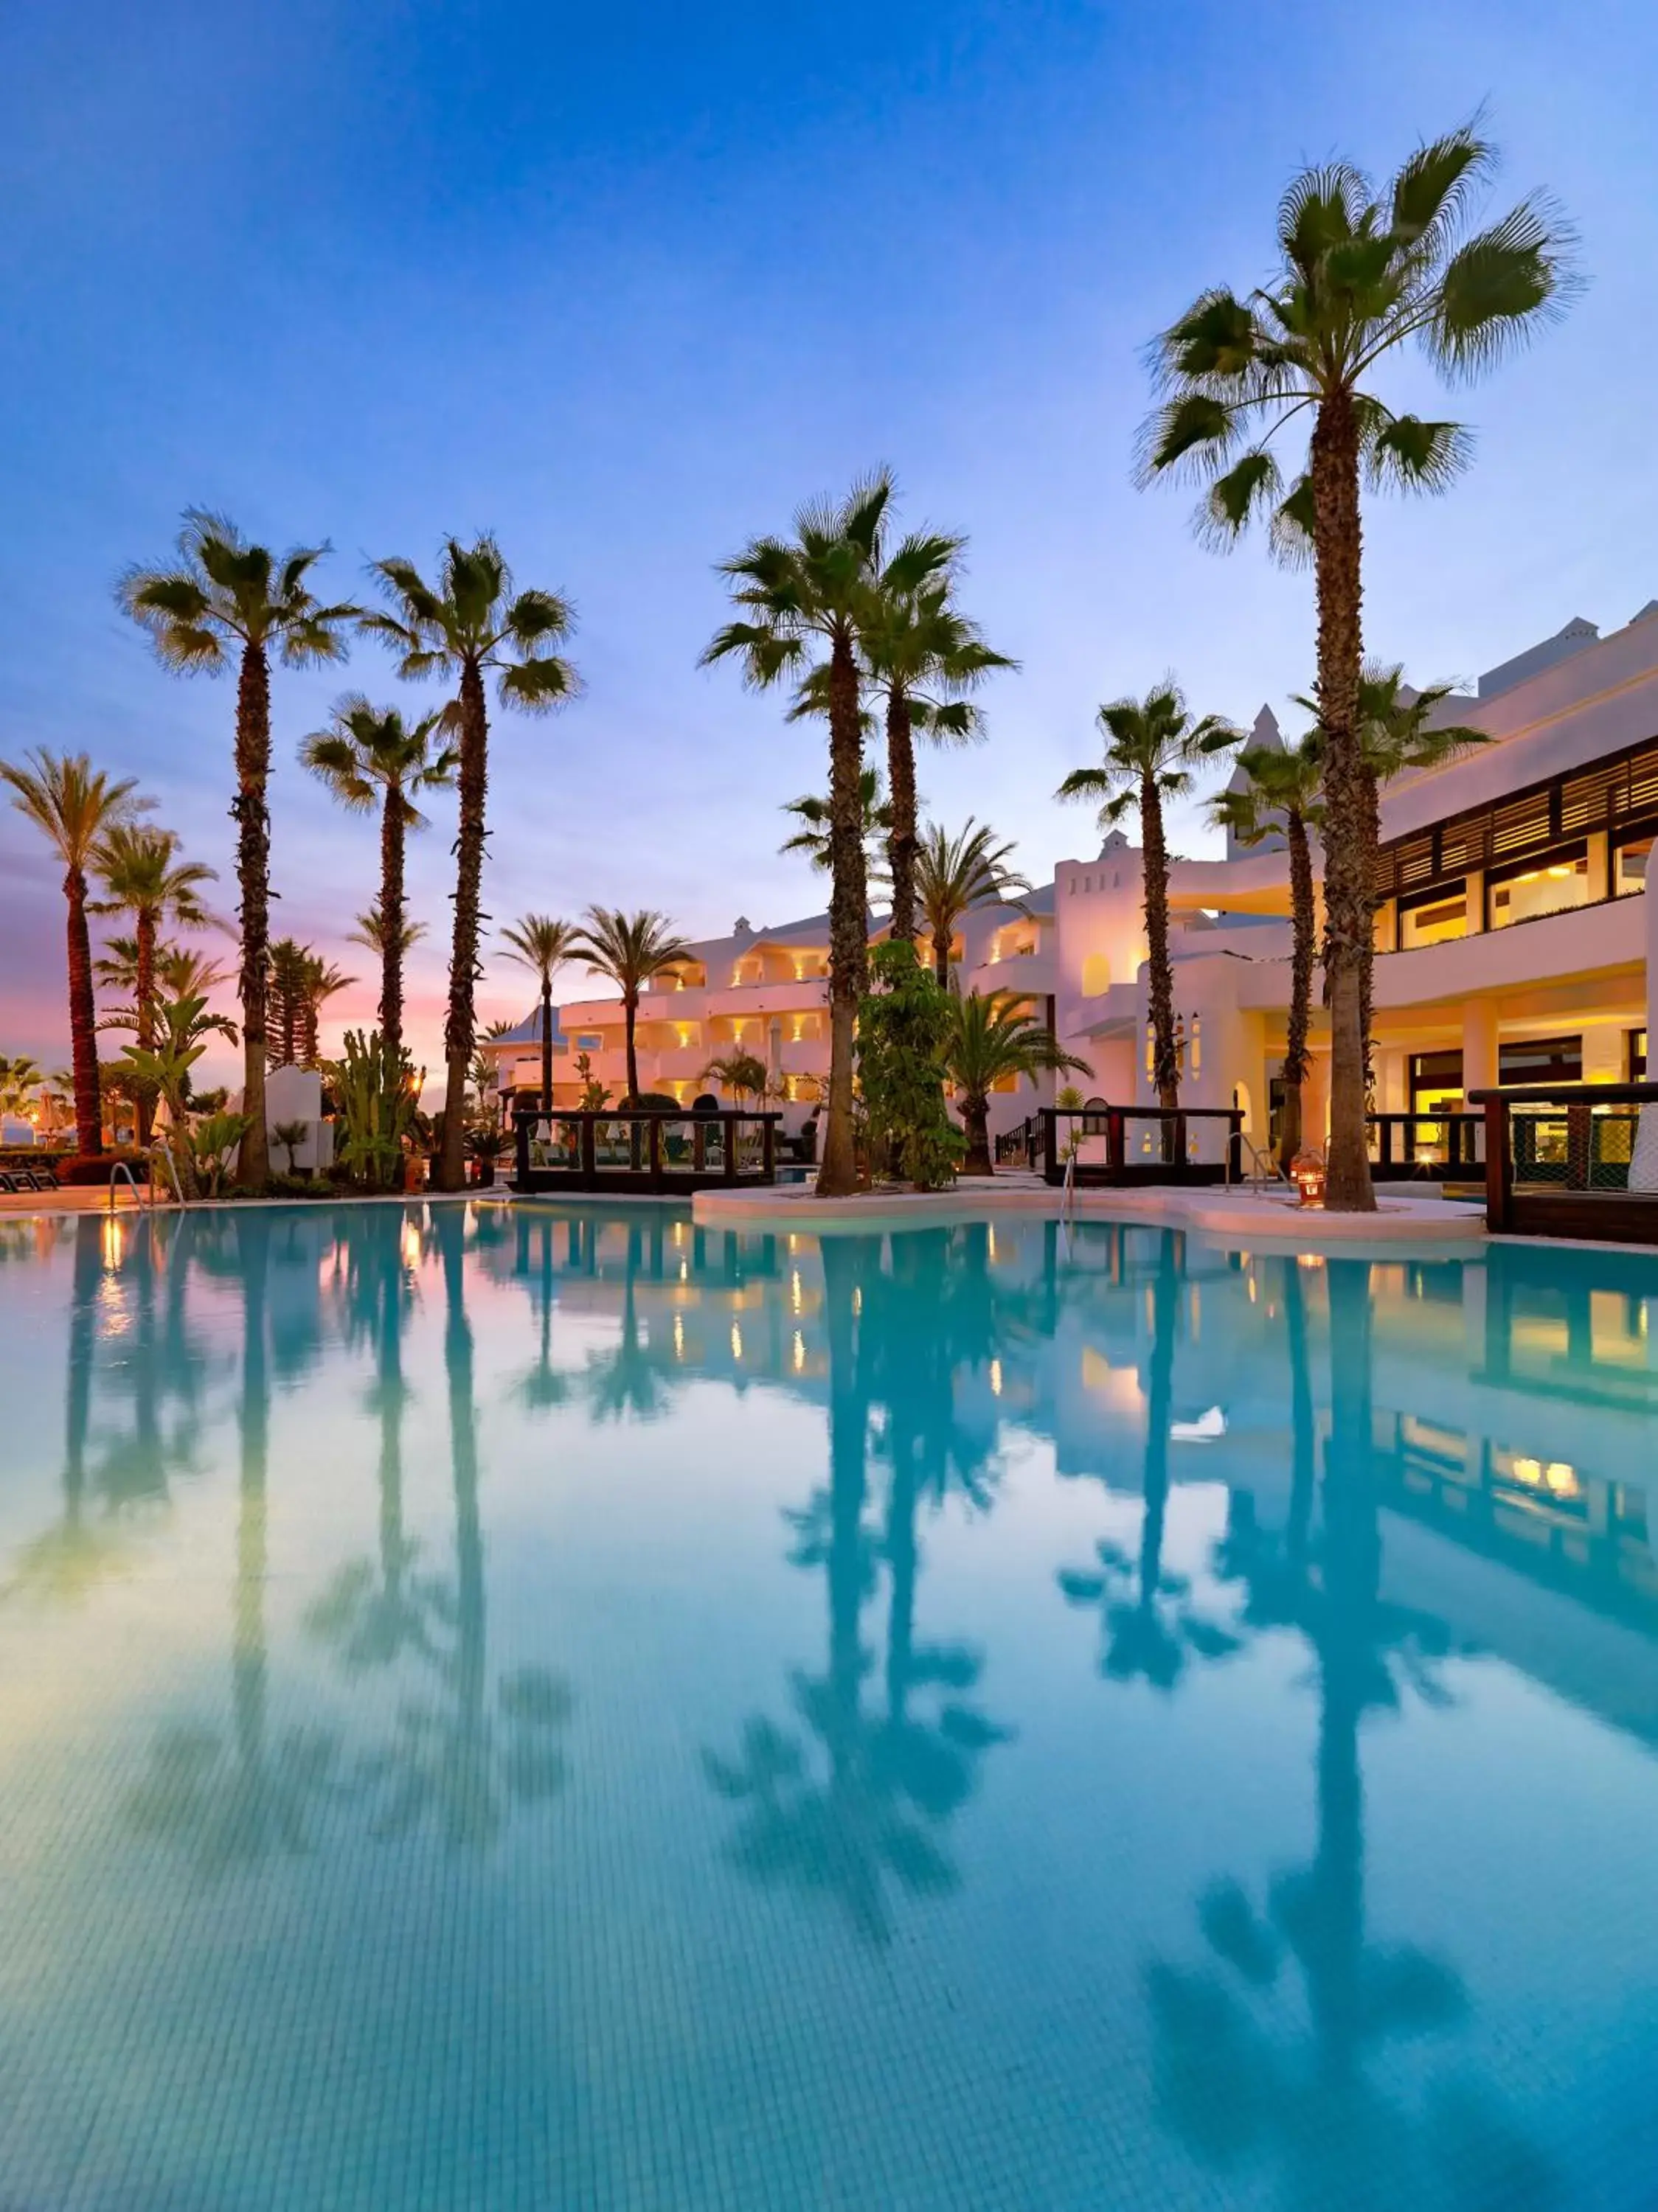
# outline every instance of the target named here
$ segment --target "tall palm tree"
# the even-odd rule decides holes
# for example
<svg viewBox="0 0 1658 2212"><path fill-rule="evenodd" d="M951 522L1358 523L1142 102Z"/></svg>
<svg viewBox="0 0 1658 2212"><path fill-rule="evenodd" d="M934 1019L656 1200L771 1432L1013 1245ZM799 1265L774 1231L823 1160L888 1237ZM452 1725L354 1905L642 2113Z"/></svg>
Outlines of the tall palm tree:
<svg viewBox="0 0 1658 2212"><path fill-rule="evenodd" d="M1310 1065L1308 1050L1313 972L1316 957L1317 918L1309 830L1322 826L1321 762L1317 747L1308 743L1294 750L1252 746L1238 756L1248 781L1241 789L1221 793L1211 805L1211 817L1247 847L1281 832L1288 848L1292 931L1291 987L1282 1079L1285 1091L1278 1158L1287 1174L1302 1143L1301 1090Z"/></svg>
<svg viewBox="0 0 1658 2212"><path fill-rule="evenodd" d="M180 859L180 839L171 831L130 822L115 823L101 841L94 856L94 867L104 885L105 896L89 903L89 912L100 915L131 914L135 927L132 1010L108 1018L105 1026L131 1026L140 1048L149 1049L155 1042L155 1007L158 994L155 962L162 929L168 921L186 929L208 927L213 918L199 896L202 884L218 879L212 867ZM153 1118L154 1099L142 1096L137 1103L139 1143L149 1144Z"/></svg>
<svg viewBox="0 0 1658 2212"><path fill-rule="evenodd" d="M1239 732L1216 715L1193 719L1178 687L1168 679L1140 701L1126 696L1101 706L1095 719L1106 744L1102 765L1072 771L1056 793L1062 799L1098 799L1100 827L1113 824L1132 809L1137 811L1143 855L1143 909L1148 939L1149 1012L1153 1033L1153 1078L1162 1109L1172 1110L1178 1105L1179 1069L1175 1045L1168 925L1168 861L1162 802L1190 789L1194 763L1238 742Z"/></svg>
<svg viewBox="0 0 1658 2212"><path fill-rule="evenodd" d="M265 1104L268 971L270 827L267 791L271 762L270 655L273 649L289 668L338 660L346 654L345 627L359 611L346 603L322 604L307 581L327 545L293 548L281 556L247 540L227 517L192 508L185 516L174 567L129 569L119 584L119 603L148 631L162 665L183 673L219 672L235 662L238 671L235 751L236 794L232 811L238 825L237 868L241 940L240 981L244 1052L243 1112L248 1124L241 1151L239 1180L255 1192L266 1187L271 1171Z"/></svg>
<svg viewBox="0 0 1658 2212"><path fill-rule="evenodd" d="M358 812L381 810L381 882L378 908L381 979L379 1023L391 1065L398 1065L402 1048L403 960L405 948L405 846L407 833L424 827L426 819L415 803L419 795L452 784L459 757L452 748L436 742L441 711L406 724L397 708L376 708L359 692L337 701L331 727L308 735L301 746L301 760L342 805Z"/></svg>
<svg viewBox="0 0 1658 2212"><path fill-rule="evenodd" d="M798 511L789 540L767 536L753 540L722 568L741 617L720 629L702 655L704 665L728 658L739 661L748 685L765 689L782 680L801 678L814 652L827 647L826 707L830 736L831 970L830 987L831 1068L823 1152L816 1187L821 1195L849 1194L856 1185L852 1115L855 1023L867 975L868 905L861 799L862 744L859 653L863 627L874 611L871 589L878 572L883 522L893 493L891 476L883 470L857 485L838 504L820 503Z"/></svg>
<svg viewBox="0 0 1658 2212"><path fill-rule="evenodd" d="M930 825L923 835L917 857L916 887L923 919L930 935L936 977L942 987L948 984L952 944L958 927L967 911L982 903L1011 902L1031 887L1027 878L1006 865L1015 847L1013 841L998 842L991 826L977 824L972 816L953 838L940 825Z"/></svg>
<svg viewBox="0 0 1658 2212"><path fill-rule="evenodd" d="M198 996L205 1000L228 980L227 971L208 956L190 948L158 947L155 963L156 984L161 994L176 999Z"/></svg>
<svg viewBox="0 0 1658 2212"><path fill-rule="evenodd" d="M807 793L785 803L781 810L801 826L779 848L780 854L800 853L808 858L814 869L827 872L831 866L831 803L828 797ZM875 855L892 823L893 813L876 768L864 767L859 775L859 801L867 876L875 873Z"/></svg>
<svg viewBox="0 0 1658 2212"><path fill-rule="evenodd" d="M64 866L63 888L67 904L67 963L77 1145L82 1154L98 1154L102 1149L96 1039L97 1024L88 923L88 871L93 866L101 842L111 830L142 810L133 778L113 780L102 771L94 771L88 755L58 755L42 747L25 756L23 765L0 762L0 781L10 787L13 805L45 836Z"/></svg>
<svg viewBox="0 0 1658 2212"><path fill-rule="evenodd" d="M1433 722L1432 718L1454 693L1450 684L1431 685L1416 693L1405 683L1402 666L1367 661L1362 672L1357 696L1363 881L1367 888L1359 994L1367 1094L1372 1088L1375 886L1381 845L1381 791L1385 783L1407 770L1429 769L1490 742L1489 733L1467 725ZM1315 726L1307 742L1321 758L1326 749L1321 726ZM1298 694L1295 702L1317 717L1316 701Z"/></svg>
<svg viewBox="0 0 1658 2212"><path fill-rule="evenodd" d="M1223 544L1264 515L1280 550L1313 554L1318 590L1318 709L1326 743L1326 948L1332 1035L1331 1138L1326 1203L1338 1210L1374 1210L1366 1145L1362 985L1371 887L1364 876L1359 689L1362 661L1360 485L1442 489L1466 464L1469 441L1461 425L1394 412L1375 390L1375 371L1412 340L1448 378L1475 374L1527 341L1572 292L1570 233L1544 199L1527 198L1483 230L1471 228L1471 197L1494 165L1494 149L1466 126L1415 149L1380 195L1365 174L1344 161L1301 172L1279 202L1275 275L1242 298L1223 286L1207 290L1155 343L1158 380L1167 397L1144 431L1143 476L1192 474L1207 485L1199 529ZM1288 489L1272 445L1286 425L1309 434Z"/></svg>
<svg viewBox="0 0 1658 2212"><path fill-rule="evenodd" d="M574 668L556 649L573 629L573 610L561 595L533 588L518 591L497 543L485 534L467 548L451 537L444 542L436 581L430 585L409 561L394 557L375 564L394 611L366 617L363 627L382 638L399 653L399 673L409 678L440 674L456 682L459 696L450 712L458 734L459 826L454 927L445 1034L446 1085L442 1141L434 1179L437 1188L455 1191L465 1185L466 1095L475 1040L475 985L479 969L482 873L486 830L488 742L487 671L496 671L499 703L527 712L550 712L572 696L577 686Z"/></svg>
<svg viewBox="0 0 1658 2212"><path fill-rule="evenodd" d="M541 1112L550 1114L552 1103L552 978L555 969L582 951L582 934L571 923L532 912L502 933L509 957L537 974L540 988L541 1012Z"/></svg>
<svg viewBox="0 0 1658 2212"><path fill-rule="evenodd" d="M667 916L648 909L631 914L594 906L588 909L585 921L572 938L571 952L594 971L614 983L622 999L625 1018L628 1103L640 1096L636 1044L637 1016L641 994L648 981L693 959L692 947L675 934Z"/></svg>
<svg viewBox="0 0 1658 2212"><path fill-rule="evenodd" d="M917 934L916 870L919 842L913 739L917 731L941 743L969 743L984 736L983 715L966 694L992 671L1014 669L1016 664L992 650L951 599L965 538L920 533L905 538L882 566L875 586L875 605L862 635L866 671L872 690L884 701L892 820L887 843L892 891L890 935L912 940Z"/></svg>
<svg viewBox="0 0 1658 2212"><path fill-rule="evenodd" d="M267 992L267 1010L271 1032L268 1048L270 1065L273 1067L300 1064L311 949L286 936L270 946L270 976Z"/></svg>
<svg viewBox="0 0 1658 2212"><path fill-rule="evenodd" d="M984 996L977 992L950 994L949 1023L943 1054L944 1073L958 1091L966 1143L962 1174L988 1176L993 1174L987 1127L990 1094L997 1084L1010 1078L1033 1079L1039 1072L1086 1072L1086 1063L1063 1050L1051 1030L1036 1021L1015 994L997 992Z"/></svg>

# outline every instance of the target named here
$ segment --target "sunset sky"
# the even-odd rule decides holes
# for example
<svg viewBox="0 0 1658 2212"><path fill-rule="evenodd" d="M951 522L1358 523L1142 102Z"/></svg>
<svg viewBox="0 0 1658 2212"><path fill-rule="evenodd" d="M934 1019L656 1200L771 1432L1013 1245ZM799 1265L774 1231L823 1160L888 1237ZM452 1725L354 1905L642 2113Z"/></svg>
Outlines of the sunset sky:
<svg viewBox="0 0 1658 2212"><path fill-rule="evenodd" d="M1197 706L1247 720L1309 682L1311 585L1250 546L1219 559L1192 542L1185 495L1132 488L1146 341L1206 283L1265 274L1277 193L1297 164L1340 152L1378 169L1482 106L1507 158L1496 197L1547 186L1577 223L1590 289L1536 350L1454 402L1478 432L1475 468L1447 500L1372 508L1368 525L1367 642L1418 679L1472 677L1581 614L1609 629L1658 592L1649 475L1658 10L1408 0L1392 9L1139 7L991 0L601 8L296 0L278 9L88 3L8 9L0 26L1 432L6 515L0 610L0 758L44 743L138 776L230 907L230 684L168 677L113 603L119 569L167 553L186 505L220 507L270 543L331 539L328 586L362 597L368 559L396 551L428 562L444 532L494 529L521 580L559 586L576 601L582 699L551 721L496 720L488 911L576 914L589 902L661 907L692 936L808 913L822 882L777 854L780 801L826 781L820 740L696 659L726 611L716 562L880 460L898 471L907 516L971 534L965 605L1022 670L991 688L985 749L922 762L922 791L951 827L970 811L1015 838L1033 879L1095 842L1090 817L1051 802L1064 772L1094 756L1095 705L1174 670ZM397 698L389 658L365 643L344 672L275 677L274 927L311 941L363 977L329 1024L373 1017L372 962L341 939L376 890L375 836L301 775L296 747L346 686ZM62 899L40 839L0 812L0 1051L66 1057ZM437 1066L453 807L442 803L411 866L414 908L429 924L410 994L417 1058ZM491 956L479 1016L521 1013L533 988ZM1176 842L1199 851L1211 834L1188 811ZM1392 388L1439 408L1414 367Z"/></svg>

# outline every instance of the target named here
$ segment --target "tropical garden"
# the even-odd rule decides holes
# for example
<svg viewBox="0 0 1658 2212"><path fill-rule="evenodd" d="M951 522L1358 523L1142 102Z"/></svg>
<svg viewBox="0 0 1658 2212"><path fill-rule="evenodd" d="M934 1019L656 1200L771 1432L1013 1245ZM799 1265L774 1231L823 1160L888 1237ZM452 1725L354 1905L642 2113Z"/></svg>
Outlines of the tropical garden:
<svg viewBox="0 0 1658 2212"><path fill-rule="evenodd" d="M570 604L556 590L518 582L493 538L446 538L431 568L394 556L371 563L363 603L324 588L325 543L273 550L218 514L190 510L171 556L123 575L118 601L170 672L235 679L224 775L235 829L233 915L215 910L215 872L186 854L132 780L43 746L0 763L0 782L62 868L70 1066L48 1077L27 1060L0 1059L0 1111L74 1129L67 1178L106 1179L123 1136L136 1156L165 1140L175 1176L199 1194L289 1188L306 1130L266 1108L271 1071L296 1066L322 1077L333 1122L334 1176L373 1188L392 1185L424 1153L434 1188L456 1191L499 1151L476 1000L490 923L484 903L491 735L501 716L551 714L578 696ZM1482 374L1557 315L1575 288L1570 233L1547 202L1533 197L1484 222L1475 208L1495 151L1472 125L1418 147L1382 187L1341 161L1301 172L1283 193L1265 283L1207 289L1154 341L1156 405L1140 437L1140 478L1197 482L1200 535L1225 546L1259 524L1278 559L1311 564L1317 598L1307 736L1290 753L1240 752L1244 776L1213 812L1243 842L1281 837L1289 847L1292 917L1283 1144L1286 1163L1301 1143L1309 1026L1320 972L1332 1038L1327 1203L1354 1211L1374 1206L1365 1148L1379 793L1388 777L1479 739L1443 720L1444 688L1412 692L1399 670L1366 657L1362 505L1379 490L1442 491L1468 460L1465 426L1394 409L1381 384L1410 349L1453 383ZM989 1169L988 1094L1008 1080L1086 1070L1015 994L962 994L954 968L963 917L1028 891L1009 843L972 817L957 831L923 818L917 748L982 741L986 681L1016 671L964 606L966 537L900 526L894 479L883 469L745 544L720 565L731 613L702 653L825 737L827 790L789 801L789 843L828 876L827 1068L816 1189L836 1196L881 1171L928 1187ZM344 663L357 645L387 649L399 682L428 688L418 709L351 690L298 749L305 769L378 835L378 884L350 933L378 970L377 1019L324 1052L324 1009L355 978L271 923L273 702L287 671ZM1150 1082L1163 1109L1176 1105L1181 1073L1170 966L1167 805L1243 741L1219 716L1193 713L1173 678L1100 708L1100 757L1066 776L1056 796L1137 821L1143 858ZM499 930L497 952L536 983L543 1107L552 1104L553 975L577 963L615 993L625 1029L626 1106L644 1104L636 1036L642 993L692 963L694 951L664 914L592 906L579 923L536 911ZM405 1032L405 962L428 926L408 910L405 842L453 803L455 823L441 1105L429 1115ZM766 1099L771 1071L741 1049L711 1059L704 1074L736 1098ZM241 1082L229 1096L197 1091L192 1075L215 1038L240 1052Z"/></svg>

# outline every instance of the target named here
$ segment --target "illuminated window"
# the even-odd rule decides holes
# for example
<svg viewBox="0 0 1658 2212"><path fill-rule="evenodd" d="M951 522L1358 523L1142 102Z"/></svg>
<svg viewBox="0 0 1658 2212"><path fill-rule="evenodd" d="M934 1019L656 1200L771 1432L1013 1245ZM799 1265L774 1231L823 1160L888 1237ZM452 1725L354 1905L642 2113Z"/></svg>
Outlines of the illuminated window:
<svg viewBox="0 0 1658 2212"><path fill-rule="evenodd" d="M1083 963L1082 975L1082 989L1083 996L1089 997L1099 995L1109 989L1111 983L1110 963L1106 956L1100 952L1088 955Z"/></svg>
<svg viewBox="0 0 1658 2212"><path fill-rule="evenodd" d="M1402 951L1464 938L1467 933L1466 898L1464 884L1459 884L1450 889L1436 891L1420 902L1401 908L1399 917L1399 945Z"/></svg>
<svg viewBox="0 0 1658 2212"><path fill-rule="evenodd" d="M1544 866L1530 867L1488 882L1490 926L1494 931L1520 921L1587 904L1589 899L1588 866L1586 851Z"/></svg>
<svg viewBox="0 0 1658 2212"><path fill-rule="evenodd" d="M1645 891L1648 864L1653 842L1652 833L1629 840L1618 847L1614 858L1613 895L1621 896Z"/></svg>

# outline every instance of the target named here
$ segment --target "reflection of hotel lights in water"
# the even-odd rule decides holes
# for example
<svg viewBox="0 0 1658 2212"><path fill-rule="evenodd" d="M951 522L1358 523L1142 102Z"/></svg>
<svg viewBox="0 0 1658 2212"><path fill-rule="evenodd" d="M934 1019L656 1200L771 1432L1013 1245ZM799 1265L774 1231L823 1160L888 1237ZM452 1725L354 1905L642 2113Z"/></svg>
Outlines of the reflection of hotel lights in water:
<svg viewBox="0 0 1658 2212"><path fill-rule="evenodd" d="M681 1359L684 1355L685 1337L682 1315L676 1313L674 1319L674 1342L675 1357Z"/></svg>
<svg viewBox="0 0 1658 2212"><path fill-rule="evenodd" d="M987 1231L987 1256L992 1261L996 1261L997 1255L997 1249L995 1228L993 1224L989 1224Z"/></svg>
<svg viewBox="0 0 1658 2212"><path fill-rule="evenodd" d="M803 1370L806 1364L806 1348L803 1334L798 1330L794 1333L792 1348L792 1362L794 1371L798 1373Z"/></svg>
<svg viewBox="0 0 1658 2212"><path fill-rule="evenodd" d="M422 1255L422 1240L418 1226L413 1221L405 1221L402 1237L402 1256L405 1266L411 1269L418 1268Z"/></svg>
<svg viewBox="0 0 1658 2212"><path fill-rule="evenodd" d="M991 1358L989 1372L990 1386L993 1395L999 1397L1003 1395L1003 1381L1002 1364L999 1358Z"/></svg>
<svg viewBox="0 0 1658 2212"><path fill-rule="evenodd" d="M1511 1472L1515 1480L1528 1488L1545 1490L1552 1496L1562 1498L1572 1498L1581 1494L1581 1485L1575 1468L1569 1463L1556 1462L1545 1464L1533 1457L1515 1455L1510 1462Z"/></svg>
<svg viewBox="0 0 1658 2212"><path fill-rule="evenodd" d="M683 1283L688 1280L688 1262L682 1259L680 1264L679 1277L680 1281Z"/></svg>
<svg viewBox="0 0 1658 2212"><path fill-rule="evenodd" d="M790 1303L792 1311L798 1315L802 1310L802 1290L800 1274L797 1270L791 1273L790 1285Z"/></svg>
<svg viewBox="0 0 1658 2212"><path fill-rule="evenodd" d="M102 1261L106 1269L118 1269L125 1255L125 1225L113 1211L106 1216L101 1232Z"/></svg>
<svg viewBox="0 0 1658 2212"><path fill-rule="evenodd" d="M863 1293L861 1285L854 1288L852 1298L852 1310L855 1316L861 1316L863 1309Z"/></svg>
<svg viewBox="0 0 1658 2212"><path fill-rule="evenodd" d="M740 1326L734 1322L731 1328L730 1335L731 1350L734 1359L741 1361L743 1356L743 1343Z"/></svg>

